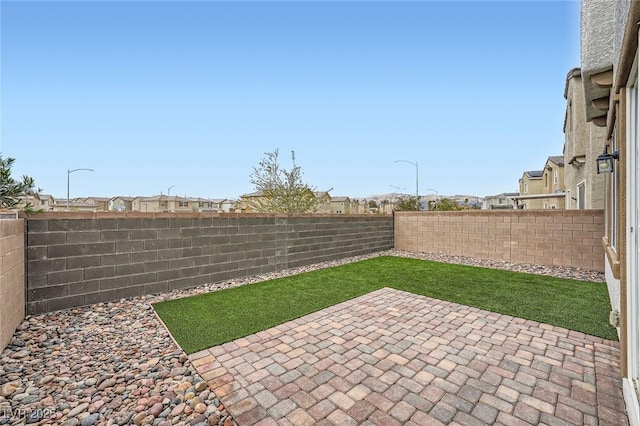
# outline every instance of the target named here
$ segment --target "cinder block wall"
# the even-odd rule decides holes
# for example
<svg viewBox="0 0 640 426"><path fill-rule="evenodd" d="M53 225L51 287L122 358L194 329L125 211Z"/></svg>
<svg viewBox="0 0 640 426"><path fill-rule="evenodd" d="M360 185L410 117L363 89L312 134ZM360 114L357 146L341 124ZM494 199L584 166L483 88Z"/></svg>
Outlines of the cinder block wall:
<svg viewBox="0 0 640 426"><path fill-rule="evenodd" d="M20 219L0 219L0 353L10 340L17 326L25 317L25 280L24 243L25 239L24 230L24 221Z"/></svg>
<svg viewBox="0 0 640 426"><path fill-rule="evenodd" d="M70 217L68 213L31 216L27 220L27 313L34 314L146 294L150 294L237 278L393 248L393 218L389 216L357 215L335 215L292 216L245 214L115 214L103 213L75 214Z"/></svg>
<svg viewBox="0 0 640 426"><path fill-rule="evenodd" d="M520 263L532 263L545 265L570 266L604 272L604 251L601 238L604 234L604 210L510 210L503 211L422 212L395 212L395 248L402 250L458 255Z"/></svg>

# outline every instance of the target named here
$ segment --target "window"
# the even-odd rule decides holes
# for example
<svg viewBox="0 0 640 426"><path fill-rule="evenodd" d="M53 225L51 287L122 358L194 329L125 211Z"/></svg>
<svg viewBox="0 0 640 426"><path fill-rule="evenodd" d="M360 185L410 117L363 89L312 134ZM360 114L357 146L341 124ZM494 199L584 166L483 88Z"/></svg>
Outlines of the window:
<svg viewBox="0 0 640 426"><path fill-rule="evenodd" d="M180 201L179 203L179 207L188 207L188 202L186 201Z"/></svg>
<svg viewBox="0 0 640 426"><path fill-rule="evenodd" d="M524 186L524 194L528 194L528 183L525 183Z"/></svg>
<svg viewBox="0 0 640 426"><path fill-rule="evenodd" d="M544 174L544 184L545 188L548 187L548 174L546 171Z"/></svg>
<svg viewBox="0 0 640 426"><path fill-rule="evenodd" d="M559 174L558 169L555 169L553 172L553 183L557 185L559 180Z"/></svg>

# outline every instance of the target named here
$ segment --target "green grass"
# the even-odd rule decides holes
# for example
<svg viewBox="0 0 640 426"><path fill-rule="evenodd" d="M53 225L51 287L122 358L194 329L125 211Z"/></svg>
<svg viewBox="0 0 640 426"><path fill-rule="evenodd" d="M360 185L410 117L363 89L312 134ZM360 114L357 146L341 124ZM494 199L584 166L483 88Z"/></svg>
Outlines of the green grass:
<svg viewBox="0 0 640 426"><path fill-rule="evenodd" d="M397 257L385 256L302 274L155 304L154 307L177 341L188 354L254 333L384 287L388 287L505 314L559 326L612 340L618 339L615 331L608 323L609 301L606 284L584 282L567 279Z"/></svg>

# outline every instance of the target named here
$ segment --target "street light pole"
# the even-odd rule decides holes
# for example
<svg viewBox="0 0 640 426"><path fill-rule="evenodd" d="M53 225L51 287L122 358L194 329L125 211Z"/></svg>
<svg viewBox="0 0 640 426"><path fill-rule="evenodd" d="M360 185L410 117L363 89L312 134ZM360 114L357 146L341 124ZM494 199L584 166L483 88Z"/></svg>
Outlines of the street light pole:
<svg viewBox="0 0 640 426"><path fill-rule="evenodd" d="M419 163L406 160L398 160L394 161L397 163L399 162L403 162L411 164L415 166L416 172L416 201L418 209L419 211L420 209L419 188L419 179L418 164Z"/></svg>
<svg viewBox="0 0 640 426"><path fill-rule="evenodd" d="M93 169L83 168L77 168L79 169L68 170L67 181L67 205L66 207L68 211L70 204L70 190L69 192L70 184L70 174L77 171L89 171L93 172L94 170Z"/></svg>
<svg viewBox="0 0 640 426"><path fill-rule="evenodd" d="M170 190L176 186L174 185L173 185L169 187L167 192L169 193L167 194L169 197L170 193Z"/></svg>

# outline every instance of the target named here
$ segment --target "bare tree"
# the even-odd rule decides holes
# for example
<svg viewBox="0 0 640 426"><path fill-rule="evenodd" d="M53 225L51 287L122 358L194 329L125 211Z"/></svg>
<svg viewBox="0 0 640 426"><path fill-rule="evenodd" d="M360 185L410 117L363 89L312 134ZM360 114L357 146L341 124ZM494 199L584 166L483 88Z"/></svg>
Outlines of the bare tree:
<svg viewBox="0 0 640 426"><path fill-rule="evenodd" d="M317 206L319 201L315 194L315 189L302 181L302 170L295 162L295 152L291 151L292 166L289 171L279 165L279 149L274 151L266 153L250 175L250 180L258 192L257 196L247 200L247 204L250 209L260 212L283 213L287 214L306 213L313 211Z"/></svg>

